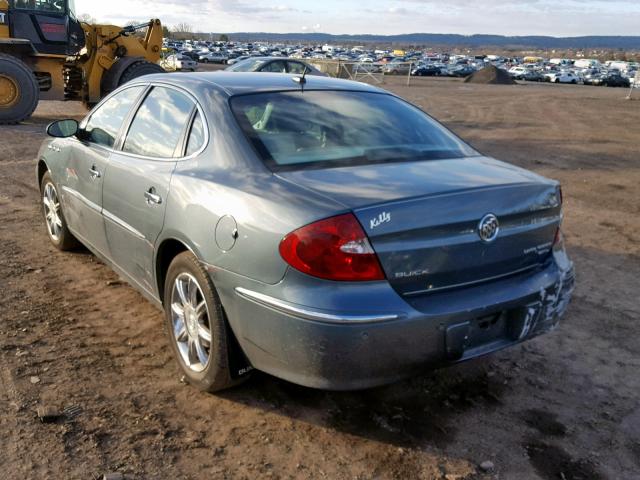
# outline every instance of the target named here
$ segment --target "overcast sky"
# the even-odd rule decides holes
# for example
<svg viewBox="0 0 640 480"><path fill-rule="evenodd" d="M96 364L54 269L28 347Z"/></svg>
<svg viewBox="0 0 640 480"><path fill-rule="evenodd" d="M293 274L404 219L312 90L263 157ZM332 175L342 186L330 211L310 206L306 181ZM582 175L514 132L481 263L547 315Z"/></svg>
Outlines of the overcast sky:
<svg viewBox="0 0 640 480"><path fill-rule="evenodd" d="M437 33L576 36L585 35L640 35L640 0L391 0L387 1L339 0L181 0L76 0L77 12L90 14L98 20L122 24L130 20L146 20L156 16L169 26L182 22L190 23L197 31L230 32L246 31L285 32L315 31L336 34L349 33L362 34Z"/></svg>

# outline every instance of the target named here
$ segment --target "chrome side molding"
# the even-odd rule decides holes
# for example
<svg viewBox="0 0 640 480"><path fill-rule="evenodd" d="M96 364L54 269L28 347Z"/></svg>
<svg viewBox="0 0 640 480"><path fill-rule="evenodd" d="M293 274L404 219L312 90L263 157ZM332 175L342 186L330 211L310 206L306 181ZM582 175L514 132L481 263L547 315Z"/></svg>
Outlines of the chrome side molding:
<svg viewBox="0 0 640 480"><path fill-rule="evenodd" d="M327 323L341 324L358 323L376 323L397 320L405 316L404 314L392 313L356 315L346 314L332 314L319 311L313 309L292 304L261 293L256 292L240 287L236 287L235 292L239 296L259 304L289 315L304 319L309 320Z"/></svg>

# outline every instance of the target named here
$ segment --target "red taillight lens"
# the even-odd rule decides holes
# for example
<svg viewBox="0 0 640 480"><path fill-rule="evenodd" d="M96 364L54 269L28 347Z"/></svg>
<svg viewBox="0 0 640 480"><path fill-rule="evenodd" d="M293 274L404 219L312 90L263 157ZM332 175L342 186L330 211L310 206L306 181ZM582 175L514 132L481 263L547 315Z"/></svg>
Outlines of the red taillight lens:
<svg viewBox="0 0 640 480"><path fill-rule="evenodd" d="M563 202L563 196L562 187L560 186L558 186L558 193L560 206L562 206Z"/></svg>
<svg viewBox="0 0 640 480"><path fill-rule="evenodd" d="M558 227L556 231L556 232L552 248L557 251L559 250L563 250L564 248L564 238L560 227Z"/></svg>
<svg viewBox="0 0 640 480"><path fill-rule="evenodd" d="M320 278L339 281L368 281L381 280L385 277L377 257L371 246L363 229L353 214L345 214L319 221L305 226L288 234L280 243L279 250L282 257L290 266L304 273Z"/></svg>

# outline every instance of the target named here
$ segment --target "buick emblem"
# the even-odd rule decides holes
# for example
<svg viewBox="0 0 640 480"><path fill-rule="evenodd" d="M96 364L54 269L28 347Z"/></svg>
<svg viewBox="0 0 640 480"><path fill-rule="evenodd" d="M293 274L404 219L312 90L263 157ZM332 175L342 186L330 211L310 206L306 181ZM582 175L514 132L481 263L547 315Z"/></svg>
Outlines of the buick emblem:
<svg viewBox="0 0 640 480"><path fill-rule="evenodd" d="M498 235L499 231L499 223L497 217L493 214L486 214L480 221L478 225L478 234L481 240L487 243L494 241Z"/></svg>

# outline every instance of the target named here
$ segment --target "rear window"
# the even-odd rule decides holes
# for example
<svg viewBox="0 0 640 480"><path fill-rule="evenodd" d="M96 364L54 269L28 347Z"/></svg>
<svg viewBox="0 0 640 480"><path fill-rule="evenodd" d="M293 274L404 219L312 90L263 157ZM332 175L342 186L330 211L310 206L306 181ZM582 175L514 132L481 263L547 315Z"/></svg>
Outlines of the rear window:
<svg viewBox="0 0 640 480"><path fill-rule="evenodd" d="M267 61L260 58L248 58L248 59L238 62L231 66L226 69L227 71L246 72L251 72L257 69Z"/></svg>
<svg viewBox="0 0 640 480"><path fill-rule="evenodd" d="M297 91L254 94L232 97L231 108L243 131L271 170L332 167L349 165L455 158L477 155L475 151L419 109L391 95L366 92L328 91Z"/></svg>

